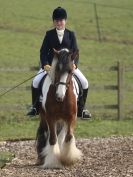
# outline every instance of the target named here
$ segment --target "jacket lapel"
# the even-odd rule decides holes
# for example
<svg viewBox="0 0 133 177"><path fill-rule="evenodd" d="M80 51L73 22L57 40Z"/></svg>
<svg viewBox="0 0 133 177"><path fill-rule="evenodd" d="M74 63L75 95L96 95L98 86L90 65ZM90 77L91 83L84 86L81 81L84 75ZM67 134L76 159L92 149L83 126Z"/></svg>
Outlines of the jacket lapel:
<svg viewBox="0 0 133 177"><path fill-rule="evenodd" d="M67 32L65 28L64 33L64 35L62 41L61 45L63 42L64 44L64 42L67 38Z"/></svg>
<svg viewBox="0 0 133 177"><path fill-rule="evenodd" d="M54 31L54 40L53 40L55 44L60 44L56 30L55 28Z"/></svg>

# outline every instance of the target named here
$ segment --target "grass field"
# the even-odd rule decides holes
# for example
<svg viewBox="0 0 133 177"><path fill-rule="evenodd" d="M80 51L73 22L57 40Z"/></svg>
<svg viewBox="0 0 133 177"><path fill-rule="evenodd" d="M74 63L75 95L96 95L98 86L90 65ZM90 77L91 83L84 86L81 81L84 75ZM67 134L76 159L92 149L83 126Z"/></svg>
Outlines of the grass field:
<svg viewBox="0 0 133 177"><path fill-rule="evenodd" d="M132 20L133 14L133 0L114 0L110 1L104 0L97 0L93 1L83 0L64 1L56 0L52 1L34 0L26 0L22 1L12 0L13 1L6 0L4 1L0 0L0 93L3 93L7 89L14 86L35 74L37 72L26 70L22 72L22 68L29 68L34 66L38 66L39 60L39 51L45 32L52 27L51 15L54 8L58 6L62 6L66 8L68 12L68 18L67 27L76 32L76 34L80 51L80 59L79 68L83 71L90 83L90 91L87 102L87 108L90 105L116 104L117 98L116 91L106 90L102 89L98 90L93 90L91 86L116 85L117 81L116 76L116 72L107 71L106 68L116 65L118 60L126 66L133 66L133 62L132 58L133 54L133 34L132 36L133 26ZM26 128L28 131L36 129L36 122L28 120L25 115L31 102L31 94L29 90L17 89L0 98L0 127L2 131L0 137L9 138L4 131L18 126L21 129L25 124L30 126ZM94 119L115 119L117 115L116 110L92 109L91 111ZM99 21L102 42L98 42L98 37L93 3L97 3L97 10ZM124 95L124 105L133 105L133 93L131 88L130 91L125 90ZM132 88L133 72L131 71L125 73L125 89L127 86ZM132 107L124 110L126 120L133 117ZM26 82L23 87L31 85L31 81ZM81 127L85 127L84 123L80 122ZM26 133L33 137L34 133ZM129 120L129 127L132 121L133 120ZM77 135L80 136L79 134L80 130L78 129ZM112 123L112 127L117 125ZM7 134L12 135L8 131ZM130 133L124 133L127 134L131 134L131 130Z"/></svg>
<svg viewBox="0 0 133 177"><path fill-rule="evenodd" d="M133 135L132 124L133 126L133 120L116 121L114 120L98 120L84 121L78 120L76 128L75 133L76 138L88 138L101 137L120 136L129 136ZM0 134L0 141L7 140L20 140L35 139L36 135L36 131L38 127L38 119L34 119L36 120L23 121L23 123L21 120L21 123L15 122L8 123L1 125Z"/></svg>

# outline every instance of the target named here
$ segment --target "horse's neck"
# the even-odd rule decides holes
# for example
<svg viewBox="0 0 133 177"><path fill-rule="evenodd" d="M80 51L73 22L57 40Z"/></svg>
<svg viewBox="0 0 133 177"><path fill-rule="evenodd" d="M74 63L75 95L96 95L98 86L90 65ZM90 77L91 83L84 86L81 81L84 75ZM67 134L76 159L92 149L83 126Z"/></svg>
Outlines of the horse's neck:
<svg viewBox="0 0 133 177"><path fill-rule="evenodd" d="M68 74L67 83L71 83L72 81L72 75L74 74L70 73Z"/></svg>

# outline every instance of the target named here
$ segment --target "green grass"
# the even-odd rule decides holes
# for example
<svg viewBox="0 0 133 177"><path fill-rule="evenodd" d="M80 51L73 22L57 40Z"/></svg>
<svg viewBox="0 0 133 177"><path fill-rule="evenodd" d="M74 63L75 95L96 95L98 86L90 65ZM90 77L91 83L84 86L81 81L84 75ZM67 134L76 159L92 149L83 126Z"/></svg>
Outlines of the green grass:
<svg viewBox="0 0 133 177"><path fill-rule="evenodd" d="M79 121L77 125L76 133L77 137L87 138L90 137L102 137L119 136L129 136L133 135L133 127L132 129L133 120L123 121L101 120L93 120L89 121Z"/></svg>
<svg viewBox="0 0 133 177"><path fill-rule="evenodd" d="M2 168L7 164L5 163L9 163L15 156L13 153L5 151L1 151L0 154L0 168Z"/></svg>
<svg viewBox="0 0 133 177"><path fill-rule="evenodd" d="M38 125L39 124L38 121L30 121L30 120L28 121L24 120L26 121L14 122L13 121L4 123L0 126L0 140L14 140L12 139L16 140L29 139L35 139L36 137L36 133Z"/></svg>
<svg viewBox="0 0 133 177"><path fill-rule="evenodd" d="M99 90L94 89L93 85L99 86L108 85L117 85L117 73L114 71L107 71L104 69L116 65L118 60L126 66L133 66L133 62L132 58L133 54L133 35L132 37L133 25L132 21L133 13L132 9L133 5L133 0L121 0L117 1L97 0L92 1L84 0L69 0L65 1L55 0L54 1L32 0L19 1L15 0L10 1L8 0L0 1L0 68L6 69L9 68L29 68L34 66L38 66L39 60L39 52L45 32L53 27L51 16L53 9L58 6L62 6L66 8L68 12L68 16L67 27L75 31L78 41L80 52L80 58L79 67L83 72L89 81L90 85L90 90L87 101L87 108L90 108L94 119L109 119L109 121L104 122L110 126L110 119L116 119L117 117L117 111L115 110L99 109L91 108L92 105L117 104L117 91L113 91L101 89ZM0 98L0 117L1 131L0 138L6 139L6 133L9 134L8 130L11 130L11 137L21 137L26 132L22 131L23 127L30 132L23 136L34 137L36 128L36 122L28 121L25 115L28 110L28 107L31 103L31 92L23 89L17 89ZM0 71L0 94L6 91L7 87L12 87L20 83L35 74L37 71L14 72L8 71ZM126 88L127 86L132 88L133 72L125 72L124 105L126 105L124 112L124 119L133 119L133 110L127 105L133 105L133 94L132 89L128 90ZM98 39L93 2L97 3L97 10L102 41L101 44ZM97 121L89 124L85 122L79 122L84 127L89 125L93 127L93 123L97 125ZM16 130L20 129L22 133L14 133L14 127L15 126ZM31 81L29 81L22 86L31 86ZM123 133L120 134L127 134L125 129L123 129ZM76 134L80 137L80 129ZM123 120L121 123L116 122L116 125L122 124ZM97 135L99 133L95 130ZM109 134L111 136L111 130ZM122 127L124 127L124 122Z"/></svg>
<svg viewBox="0 0 133 177"><path fill-rule="evenodd" d="M78 120L77 125L75 130L75 134L77 138L86 138L101 137L120 136L129 136L133 135L133 130L132 126L133 124L133 120L116 121L108 120L92 120L88 121ZM33 120L17 122L12 122L4 123L1 125L0 126L0 141L3 140L16 140L31 139L35 139L36 137L36 132L39 124L38 119Z"/></svg>

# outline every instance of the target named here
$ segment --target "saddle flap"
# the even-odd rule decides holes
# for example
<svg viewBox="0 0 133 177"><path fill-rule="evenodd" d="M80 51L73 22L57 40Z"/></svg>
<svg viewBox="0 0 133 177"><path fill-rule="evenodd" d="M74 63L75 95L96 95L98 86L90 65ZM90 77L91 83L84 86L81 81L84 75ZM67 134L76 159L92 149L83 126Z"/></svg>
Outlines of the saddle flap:
<svg viewBox="0 0 133 177"><path fill-rule="evenodd" d="M82 85L78 77L74 74L73 75L73 81L76 93L78 98L82 96L83 94L83 90Z"/></svg>

